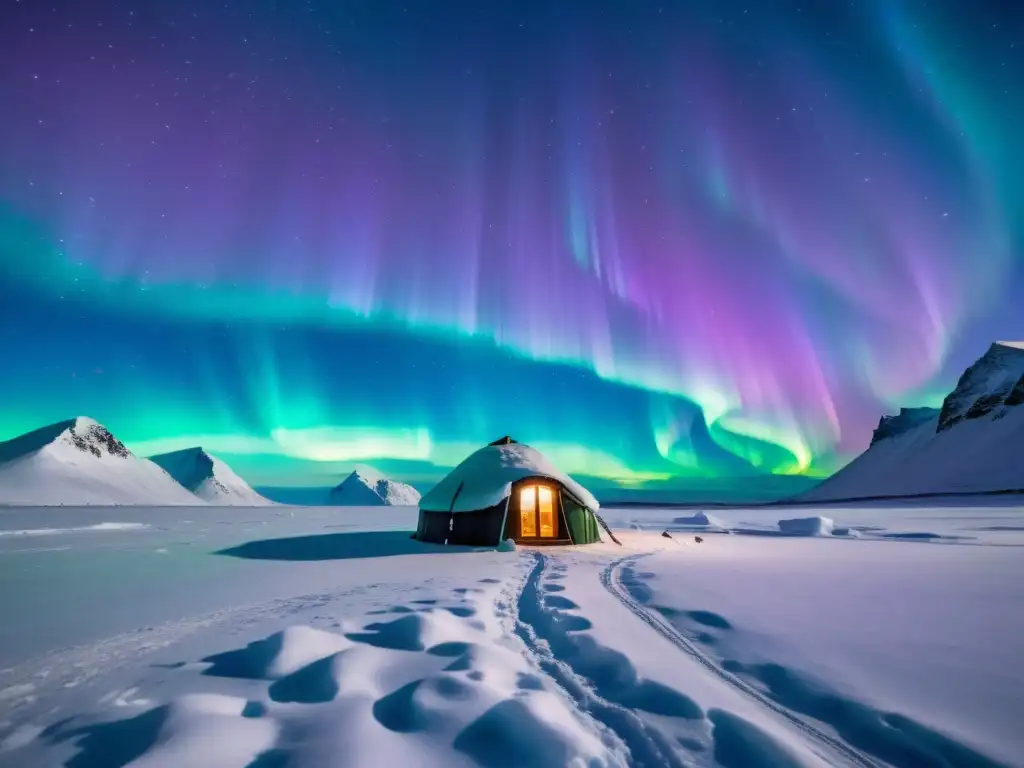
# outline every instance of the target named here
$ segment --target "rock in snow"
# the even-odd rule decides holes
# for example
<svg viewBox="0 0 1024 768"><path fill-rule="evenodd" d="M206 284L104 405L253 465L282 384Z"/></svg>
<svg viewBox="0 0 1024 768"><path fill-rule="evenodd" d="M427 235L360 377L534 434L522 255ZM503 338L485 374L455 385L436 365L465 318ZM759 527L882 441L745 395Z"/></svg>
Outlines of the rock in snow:
<svg viewBox="0 0 1024 768"><path fill-rule="evenodd" d="M389 479L370 467L359 466L345 480L331 491L328 502L332 505L357 506L418 506L420 499L420 494L416 489L409 485Z"/></svg>
<svg viewBox="0 0 1024 768"><path fill-rule="evenodd" d="M961 376L956 388L945 399L941 410L923 408L903 409L899 415L882 418L868 450L834 475L798 498L803 501L815 501L938 494L1024 491L1024 350L1024 342L997 342Z"/></svg>
<svg viewBox="0 0 1024 768"><path fill-rule="evenodd" d="M89 418L80 417L41 428L0 444L0 504L35 506L62 505L116 505L120 504L177 505L203 504L202 500L178 483L163 469L152 462L135 456L106 428Z"/></svg>
<svg viewBox="0 0 1024 768"><path fill-rule="evenodd" d="M149 457L154 462L165 470L180 484L206 502L219 505L260 506L274 504L255 491L224 462L208 453L200 447L196 447Z"/></svg>

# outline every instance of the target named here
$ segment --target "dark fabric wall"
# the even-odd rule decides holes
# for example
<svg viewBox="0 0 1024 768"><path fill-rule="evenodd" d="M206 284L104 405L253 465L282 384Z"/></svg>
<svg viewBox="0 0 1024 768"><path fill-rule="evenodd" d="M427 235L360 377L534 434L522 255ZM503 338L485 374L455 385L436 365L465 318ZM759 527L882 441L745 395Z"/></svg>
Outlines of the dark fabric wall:
<svg viewBox="0 0 1024 768"><path fill-rule="evenodd" d="M452 514L447 512L427 512L420 510L416 538L421 541L444 544L449 535Z"/></svg>
<svg viewBox="0 0 1024 768"><path fill-rule="evenodd" d="M501 530L505 509L504 499L500 504L477 512L465 512L453 514L452 528L448 538L448 543L455 545L484 546L495 546L505 537L501 537Z"/></svg>
<svg viewBox="0 0 1024 768"><path fill-rule="evenodd" d="M511 494L508 501L508 508L505 528L502 539L512 538L514 540L518 541L521 537L518 497L518 485L514 484L511 490Z"/></svg>
<svg viewBox="0 0 1024 768"><path fill-rule="evenodd" d="M567 494L563 492L562 500L571 534L574 544L586 544L600 541L596 519L590 510L580 505Z"/></svg>
<svg viewBox="0 0 1024 768"><path fill-rule="evenodd" d="M416 538L427 542L474 546L494 546L506 539L522 540L520 523L519 490L526 485L547 485L557 494L555 511L556 529L555 539L572 539L574 544L586 544L600 541L598 525L592 512L578 504L558 483L547 478L529 477L513 483L507 505L504 499L496 505L480 511L454 513L420 511ZM532 542L543 543L542 539Z"/></svg>

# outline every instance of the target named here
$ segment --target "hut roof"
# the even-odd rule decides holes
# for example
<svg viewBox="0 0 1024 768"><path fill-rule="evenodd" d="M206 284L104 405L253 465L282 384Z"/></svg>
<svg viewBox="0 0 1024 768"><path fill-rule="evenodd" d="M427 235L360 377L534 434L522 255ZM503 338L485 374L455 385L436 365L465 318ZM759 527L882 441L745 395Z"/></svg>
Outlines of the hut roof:
<svg viewBox="0 0 1024 768"><path fill-rule="evenodd" d="M516 481L529 477L542 477L558 482L587 507L596 512L600 505L590 492L556 467L540 452L528 445L504 439L477 450L456 467L420 500L420 509L426 511L470 512L488 508L502 501L510 494L512 486Z"/></svg>

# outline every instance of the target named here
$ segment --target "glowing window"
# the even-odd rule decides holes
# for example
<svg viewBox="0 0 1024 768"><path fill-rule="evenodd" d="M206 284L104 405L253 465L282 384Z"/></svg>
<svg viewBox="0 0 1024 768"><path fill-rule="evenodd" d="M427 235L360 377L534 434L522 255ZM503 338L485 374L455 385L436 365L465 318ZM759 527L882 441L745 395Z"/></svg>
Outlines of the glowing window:
<svg viewBox="0 0 1024 768"><path fill-rule="evenodd" d="M555 537L555 521L553 500L553 496L551 488L546 486L539 486L538 490L540 533L540 537Z"/></svg>
<svg viewBox="0 0 1024 768"><path fill-rule="evenodd" d="M536 514L537 486L528 486L523 488L520 493L521 536L524 538L537 537Z"/></svg>

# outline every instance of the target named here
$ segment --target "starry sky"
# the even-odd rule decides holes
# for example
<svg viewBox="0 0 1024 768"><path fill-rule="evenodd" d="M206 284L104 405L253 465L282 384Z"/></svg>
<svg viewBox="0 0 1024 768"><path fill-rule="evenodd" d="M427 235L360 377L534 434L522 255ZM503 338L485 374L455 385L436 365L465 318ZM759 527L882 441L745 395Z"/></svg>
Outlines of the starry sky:
<svg viewBox="0 0 1024 768"><path fill-rule="evenodd" d="M524 0L142 1L8 0L0 9L0 440L76 414L96 417L140 455L203 444L256 485L330 485L355 463L370 463L400 479L427 485L481 444L507 433L539 447L568 472L616 486L753 482L752 478L827 475L866 447L879 415L901 405L936 404L989 342L1024 331L1024 7L999 0Z"/></svg>

